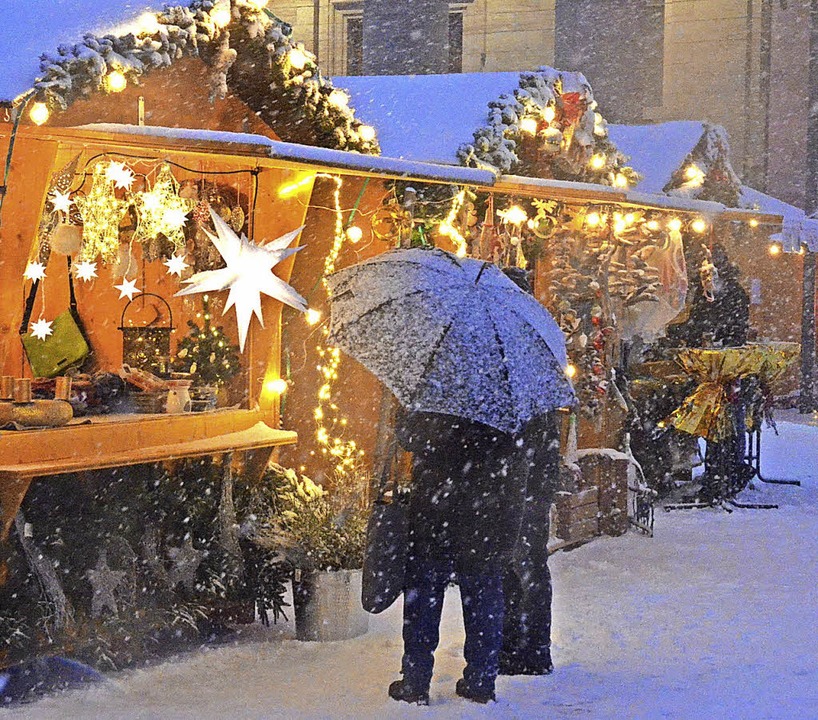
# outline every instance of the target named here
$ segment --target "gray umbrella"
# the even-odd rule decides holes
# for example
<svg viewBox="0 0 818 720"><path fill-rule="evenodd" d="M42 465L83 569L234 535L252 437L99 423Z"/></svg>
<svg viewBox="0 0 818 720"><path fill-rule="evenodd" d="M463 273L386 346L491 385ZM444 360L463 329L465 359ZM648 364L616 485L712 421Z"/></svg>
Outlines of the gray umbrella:
<svg viewBox="0 0 818 720"><path fill-rule="evenodd" d="M563 334L550 314L532 296L519 289L497 266L472 259L461 259L443 250L408 249L390 251L328 276L331 306L330 341L359 361L387 385L404 407L411 410L457 415L511 433L518 432L527 421L550 410L574 404L576 396L564 372L567 360Z"/></svg>

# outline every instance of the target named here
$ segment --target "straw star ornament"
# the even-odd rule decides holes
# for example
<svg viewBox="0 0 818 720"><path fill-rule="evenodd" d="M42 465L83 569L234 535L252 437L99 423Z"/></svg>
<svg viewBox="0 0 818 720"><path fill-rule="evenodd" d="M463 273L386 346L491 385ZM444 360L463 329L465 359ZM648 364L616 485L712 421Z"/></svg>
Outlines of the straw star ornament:
<svg viewBox="0 0 818 720"><path fill-rule="evenodd" d="M252 315L256 315L260 324L264 326L261 305L261 295L265 294L303 312L307 309L306 300L284 281L274 275L272 271L277 264L304 247L288 248L302 230L303 226L265 244L257 244L247 239L245 235L238 236L222 218L211 209L210 214L218 235L205 231L225 261L226 268L200 272L183 281L189 286L176 293L177 296L226 290L230 290L223 313L235 306L240 347L243 351Z"/></svg>

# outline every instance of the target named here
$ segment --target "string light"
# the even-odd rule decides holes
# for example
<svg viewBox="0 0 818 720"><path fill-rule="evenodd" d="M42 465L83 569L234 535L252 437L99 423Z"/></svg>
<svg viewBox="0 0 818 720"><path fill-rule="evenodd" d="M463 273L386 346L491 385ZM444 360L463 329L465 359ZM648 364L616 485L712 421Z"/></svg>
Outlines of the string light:
<svg viewBox="0 0 818 720"><path fill-rule="evenodd" d="M780 243L776 242L772 242L768 247L768 254L774 257L780 255L782 251L782 247Z"/></svg>
<svg viewBox="0 0 818 720"><path fill-rule="evenodd" d="M675 232L679 232L682 227L682 222L679 218L675 217L669 220L667 225L668 229Z"/></svg>
<svg viewBox="0 0 818 720"><path fill-rule="evenodd" d="M127 79L123 72L119 70L114 70L107 74L104 79L104 85L106 90L110 93L118 93L123 91L127 86Z"/></svg>
<svg viewBox="0 0 818 720"><path fill-rule="evenodd" d="M75 203L83 220L82 246L79 255L79 261L93 260L99 255L106 262L117 260L119 252L119 225L130 203L126 200L117 199L114 190L114 183L106 177L106 169L102 163L96 163L92 173L92 185L88 195L75 197Z"/></svg>
<svg viewBox="0 0 818 720"><path fill-rule="evenodd" d="M646 226L649 231L654 232L658 231L660 229L660 225L659 221L655 219L651 219L646 222Z"/></svg>
<svg viewBox="0 0 818 720"><path fill-rule="evenodd" d="M701 168L693 162L684 169L684 177L688 184L695 186L699 186L703 184L705 178L705 174Z"/></svg>
<svg viewBox="0 0 818 720"><path fill-rule="evenodd" d="M307 55L300 49L295 46L288 51L287 57L290 67L298 71L303 70L306 66L308 59Z"/></svg>
<svg viewBox="0 0 818 720"><path fill-rule="evenodd" d="M287 381L281 378L276 378L266 381L265 386L268 392L278 395L280 395L287 391L288 387Z"/></svg>
<svg viewBox="0 0 818 720"><path fill-rule="evenodd" d="M749 220L749 227L754 228L758 227L759 223L758 219L754 218L753 218Z"/></svg>
<svg viewBox="0 0 818 720"><path fill-rule="evenodd" d="M311 308L305 312L305 320L310 326L314 326L321 320L322 314L319 310Z"/></svg>
<svg viewBox="0 0 818 720"><path fill-rule="evenodd" d="M371 142L375 140L376 134L374 127L367 125L362 125L358 127L358 132L361 138L365 142Z"/></svg>
<svg viewBox="0 0 818 720"><path fill-rule="evenodd" d="M350 100L349 95L341 89L335 88L329 93L328 100L329 104L339 109L347 108Z"/></svg>
<svg viewBox="0 0 818 720"><path fill-rule="evenodd" d="M574 365L569 363L566 367L564 372L566 376L570 379L574 378L577 373L577 367Z"/></svg>
<svg viewBox="0 0 818 720"><path fill-rule="evenodd" d="M593 211L587 214L585 218L585 222L588 227L592 228L597 227L601 224L602 218L598 212Z"/></svg>
<svg viewBox="0 0 818 720"><path fill-rule="evenodd" d="M34 124L40 126L47 122L50 116L50 112L47 106L44 102L36 102L32 104L29 113L29 117Z"/></svg>
<svg viewBox="0 0 818 720"><path fill-rule="evenodd" d="M499 210L497 213L504 222L520 227L528 218L528 216L524 209L518 205L513 205L504 210Z"/></svg>
<svg viewBox="0 0 818 720"><path fill-rule="evenodd" d="M555 119L556 115L555 109L552 105L548 105L544 111L544 118L547 123L551 123Z"/></svg>
<svg viewBox="0 0 818 720"><path fill-rule="evenodd" d="M163 164L152 189L137 195L134 202L138 215L138 223L133 239L140 241L151 240L161 234L179 250L185 247L185 237L183 229L187 221L187 213L191 211L196 204L195 200L180 197L178 193L179 187L167 164Z"/></svg>
<svg viewBox="0 0 818 720"><path fill-rule="evenodd" d="M537 131L538 125L537 120L532 117L528 116L523 118L520 122L520 130L525 133L530 135L534 135Z"/></svg>
<svg viewBox="0 0 818 720"><path fill-rule="evenodd" d="M363 235L362 229L358 226L352 225L354 226L349 226L346 230L346 235L348 240L352 243L358 243L362 239Z"/></svg>
<svg viewBox="0 0 818 720"><path fill-rule="evenodd" d="M353 440L345 439L340 432L347 426L347 419L341 415L338 406L332 402L332 391L334 382L338 379L341 356L339 348L329 346L324 343L316 347L320 360L317 369L322 381L317 393L317 403L312 415L316 423L316 439L323 455L332 462L336 475L341 478L355 471L359 461L364 453ZM345 228L340 194L343 182L340 177L321 173L320 176L332 179L336 183L333 195L335 215L334 238L332 246L325 260L323 282L326 290L326 276L335 271L337 261L344 243L348 236ZM316 322L321 319L318 310L308 310L306 314L307 323L313 324L311 318ZM325 326L322 331L325 340L330 332Z"/></svg>
<svg viewBox="0 0 818 720"><path fill-rule="evenodd" d="M285 198L293 196L303 189L309 187L311 188L315 177L312 173L294 182L280 187L277 194L281 198Z"/></svg>
<svg viewBox="0 0 818 720"><path fill-rule="evenodd" d="M628 178L625 174L621 173L616 173L614 177L614 183L615 187L622 188L627 188L629 184Z"/></svg>
<svg viewBox="0 0 818 720"><path fill-rule="evenodd" d="M691 222L691 226L690 226L693 231L699 234L703 234L707 229L707 223L701 218L697 218Z"/></svg>
<svg viewBox="0 0 818 720"><path fill-rule="evenodd" d="M466 192L464 188L455 197L446 218L442 221L438 227L438 232L442 235L449 238L454 243L456 248L455 253L458 257L466 257L468 249L467 241L455 226L454 223L461 209L466 196Z"/></svg>
<svg viewBox="0 0 818 720"><path fill-rule="evenodd" d="M589 163L592 169L597 170L604 168L607 162L605 155L597 153L591 156Z"/></svg>
<svg viewBox="0 0 818 720"><path fill-rule="evenodd" d="M223 28L230 24L231 18L231 11L229 3L219 3L211 12L210 17L214 24L219 28Z"/></svg>

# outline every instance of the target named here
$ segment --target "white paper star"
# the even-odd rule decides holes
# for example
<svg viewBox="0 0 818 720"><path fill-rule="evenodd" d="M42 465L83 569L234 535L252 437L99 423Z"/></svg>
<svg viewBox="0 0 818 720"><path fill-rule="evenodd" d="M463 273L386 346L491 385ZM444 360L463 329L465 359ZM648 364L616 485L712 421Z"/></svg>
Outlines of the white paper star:
<svg viewBox="0 0 818 720"><path fill-rule="evenodd" d="M41 317L37 322L31 323L31 333L33 337L43 341L49 336L53 334L53 330L52 327L53 321L47 321Z"/></svg>
<svg viewBox="0 0 818 720"><path fill-rule="evenodd" d="M24 274L24 278L31 280L41 280L46 277L45 270L45 266L39 262L32 262L27 265Z"/></svg>
<svg viewBox="0 0 818 720"><path fill-rule="evenodd" d="M211 209L210 214L218 236L204 230L219 252L226 263L226 268L196 273L184 282L189 286L177 292L177 296L230 289L223 315L231 306L235 306L239 335L240 347L243 351L252 315L255 314L262 326L261 293L270 296L298 310L305 311L307 307L306 300L290 286L271 272L274 266L302 248L289 248L290 243L299 235L303 226L268 243L259 245L249 240L242 234L240 238L221 217Z"/></svg>
<svg viewBox="0 0 818 720"><path fill-rule="evenodd" d="M75 275L80 279L87 282L98 276L96 271L97 267L96 262L90 261L78 262L74 267Z"/></svg>
<svg viewBox="0 0 818 720"><path fill-rule="evenodd" d="M190 266L185 261L185 255L175 255L163 262L163 264L168 268L167 273L170 274L180 276L185 269Z"/></svg>
<svg viewBox="0 0 818 720"><path fill-rule="evenodd" d="M57 189L56 188L49 197L49 201L52 205L54 212L61 211L67 214L70 212L70 208L73 202L68 192L64 193Z"/></svg>
<svg viewBox="0 0 818 720"><path fill-rule="evenodd" d="M132 300L134 295L141 292L136 286L136 279L130 280L123 278L122 284L113 286L120 291L120 299L126 297L130 300Z"/></svg>
<svg viewBox="0 0 818 720"><path fill-rule="evenodd" d="M125 163L112 161L108 166L106 170L106 178L115 184L115 188L126 189L130 189L135 176L132 170L126 167Z"/></svg>

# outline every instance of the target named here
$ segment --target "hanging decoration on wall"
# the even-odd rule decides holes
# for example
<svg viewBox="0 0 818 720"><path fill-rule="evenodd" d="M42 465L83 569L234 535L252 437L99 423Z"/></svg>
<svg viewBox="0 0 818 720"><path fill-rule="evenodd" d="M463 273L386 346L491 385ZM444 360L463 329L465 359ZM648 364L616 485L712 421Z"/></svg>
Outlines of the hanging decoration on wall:
<svg viewBox="0 0 818 720"><path fill-rule="evenodd" d="M94 166L92 174L92 187L86 196L78 195L75 200L83 222L82 243L78 259L91 261L100 256L106 263L116 260L119 248L119 226L129 206L129 201L118 199L115 193L114 184L106 175L106 168L101 162Z"/></svg>
<svg viewBox="0 0 818 720"><path fill-rule="evenodd" d="M135 178L134 172L126 166L124 162L111 161L106 169L106 178L112 182L117 189L130 190Z"/></svg>
<svg viewBox="0 0 818 720"><path fill-rule="evenodd" d="M174 275L181 277L182 273L190 266L185 261L185 254L177 255L175 254L162 263L167 267L167 274Z"/></svg>
<svg viewBox="0 0 818 720"><path fill-rule="evenodd" d="M200 272L183 281L189 286L176 293L177 296L226 290L230 290L224 312L235 306L241 351L243 351L251 319L255 314L262 326L261 294L268 295L298 310L307 311L307 301L285 282L273 274L272 269L280 262L301 249L288 247L302 231L303 226L265 244L259 245L251 241L244 235L238 236L232 229L215 211L211 210L211 219L216 230L216 236L205 230L211 241L218 250L226 264L225 268Z"/></svg>
<svg viewBox="0 0 818 720"><path fill-rule="evenodd" d="M131 279L123 278L123 283L114 286L120 293L119 299L127 297L129 301L134 299L132 297L142 291L136 287L136 279Z"/></svg>
<svg viewBox="0 0 818 720"><path fill-rule="evenodd" d="M178 251L183 250L185 243L184 227L187 221L187 215L196 204L194 200L180 197L179 192L179 185L172 173L169 165L163 164L158 173L155 183L150 191L138 193L134 196L134 205L137 211L138 221L133 240L148 242L163 236Z"/></svg>
<svg viewBox="0 0 818 720"><path fill-rule="evenodd" d="M28 263L28 264L24 272L24 278L34 281L42 280L46 277L45 266L42 262L36 261Z"/></svg>
<svg viewBox="0 0 818 720"><path fill-rule="evenodd" d="M87 282L97 277L97 263L90 261L82 261L77 263L73 266L73 270L77 278L86 282Z"/></svg>
<svg viewBox="0 0 818 720"><path fill-rule="evenodd" d="M69 218L70 208L72 203L69 192L80 156L79 154L52 176L47 192L47 207L41 218L38 230L37 243L37 255L42 262L47 262L51 247L52 237L59 224L66 222Z"/></svg>
<svg viewBox="0 0 818 720"><path fill-rule="evenodd" d="M45 341L47 337L53 334L53 321L46 321L44 318L40 317L38 321L31 323L31 333L34 338Z"/></svg>

